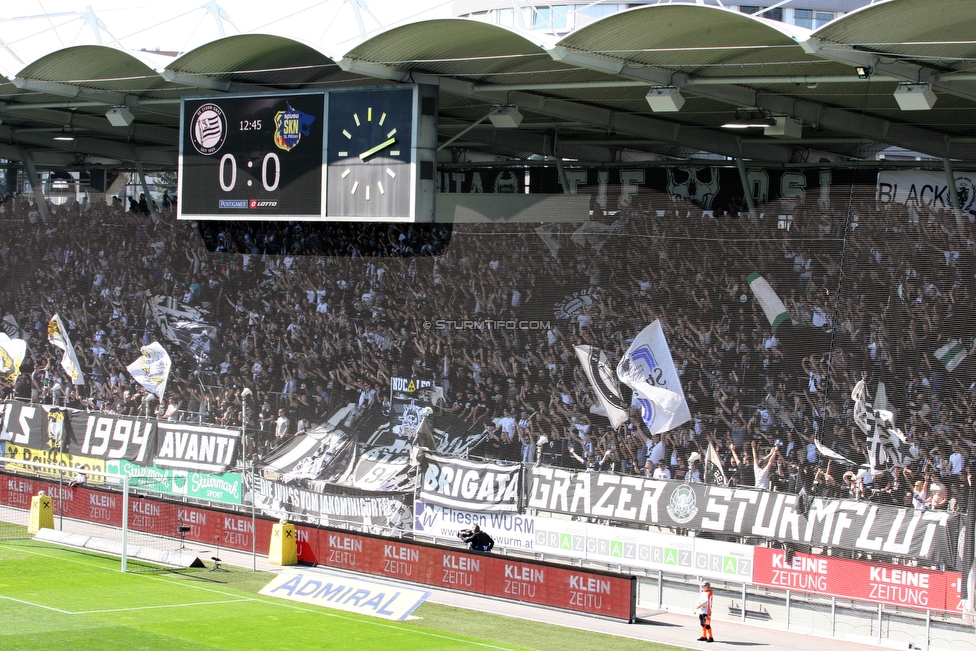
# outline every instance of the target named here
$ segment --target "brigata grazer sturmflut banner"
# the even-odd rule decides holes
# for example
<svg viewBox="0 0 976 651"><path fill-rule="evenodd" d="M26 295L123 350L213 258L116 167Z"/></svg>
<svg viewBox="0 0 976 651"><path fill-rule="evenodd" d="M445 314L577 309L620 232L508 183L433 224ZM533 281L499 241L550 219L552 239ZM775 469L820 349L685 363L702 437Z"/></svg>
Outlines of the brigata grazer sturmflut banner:
<svg viewBox="0 0 976 651"><path fill-rule="evenodd" d="M533 467L528 475L527 508L590 517L777 540L782 542L823 546L920 559L956 569L959 515L954 513L913 510L853 500L814 499L804 513L796 495L745 488L738 489L677 481L666 481L599 473L576 472L546 467Z"/></svg>
<svg viewBox="0 0 976 651"><path fill-rule="evenodd" d="M431 504L477 512L518 512L520 508L522 464L474 462L462 459L428 455L424 456L421 466L422 482L420 488L420 498Z"/></svg>

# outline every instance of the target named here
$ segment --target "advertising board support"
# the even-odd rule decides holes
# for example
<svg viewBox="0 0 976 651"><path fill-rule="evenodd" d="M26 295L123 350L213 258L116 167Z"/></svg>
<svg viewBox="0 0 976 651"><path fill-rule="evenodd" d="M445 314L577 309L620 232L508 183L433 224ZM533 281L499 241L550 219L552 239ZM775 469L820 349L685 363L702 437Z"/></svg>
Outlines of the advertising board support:
<svg viewBox="0 0 976 651"><path fill-rule="evenodd" d="M830 631L830 637L834 637L836 628L836 604L837 600L836 596L831 596L831 611L830 620L831 624Z"/></svg>
<svg viewBox="0 0 976 651"><path fill-rule="evenodd" d="M741 607L740 620L743 625L746 621L747 584L743 582L741 590Z"/></svg>
<svg viewBox="0 0 976 651"><path fill-rule="evenodd" d="M255 492L254 469L253 459L250 459L247 454L247 408L246 403L247 399L252 393L249 388L244 388L241 394L242 408L242 429L241 433L242 455L243 463L249 468L251 491L251 520L252 564L252 571L257 571L256 564L256 505Z"/></svg>
<svg viewBox="0 0 976 651"><path fill-rule="evenodd" d="M878 602L877 629L877 642L880 646L882 638L883 610L883 604Z"/></svg>
<svg viewBox="0 0 976 651"><path fill-rule="evenodd" d="M785 592L785 604L786 614L785 625L787 631L790 627L791 611L791 590L787 589Z"/></svg>

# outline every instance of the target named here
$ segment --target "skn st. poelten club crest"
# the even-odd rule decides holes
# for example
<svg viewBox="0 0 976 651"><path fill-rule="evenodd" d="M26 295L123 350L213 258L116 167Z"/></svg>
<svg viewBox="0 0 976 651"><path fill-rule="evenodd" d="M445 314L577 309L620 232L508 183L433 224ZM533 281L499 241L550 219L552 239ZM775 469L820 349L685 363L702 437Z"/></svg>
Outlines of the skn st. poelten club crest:
<svg viewBox="0 0 976 651"><path fill-rule="evenodd" d="M276 112L274 119L275 126L274 143L279 149L290 151L300 142L302 135L310 136L310 129L316 118L314 116L292 108L290 103L286 103L286 110Z"/></svg>

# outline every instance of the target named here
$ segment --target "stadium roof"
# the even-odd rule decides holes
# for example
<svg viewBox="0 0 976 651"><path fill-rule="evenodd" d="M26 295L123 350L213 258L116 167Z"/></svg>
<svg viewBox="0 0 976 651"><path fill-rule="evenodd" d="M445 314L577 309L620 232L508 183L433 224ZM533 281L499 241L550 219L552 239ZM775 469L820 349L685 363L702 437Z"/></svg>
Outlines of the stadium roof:
<svg viewBox="0 0 976 651"><path fill-rule="evenodd" d="M58 49L14 70L5 58L0 94L0 158L32 162L39 167L132 169L136 161L149 169L176 169L180 96L417 81L439 85L439 141L450 143L456 154L510 157L551 156L596 162L682 158L711 154L775 163L819 163L871 158L891 146L976 165L976 24L976 4L970 0L889 0L849 13L814 32L714 6L675 3L646 6L610 15L559 40L465 19L426 20L388 29L343 52L329 44L304 42L283 35L250 33L215 39L176 57L93 44ZM795 119L802 131L783 137L766 136L763 129L732 130L721 127L741 116ZM653 112L644 96L655 87L677 88L685 102L677 112ZM525 117L519 129L496 129L485 119L495 106L514 104ZM926 93L916 86L911 93L923 110L902 110L895 98L897 88L928 83L936 102L924 110ZM129 126L113 127L105 117L108 108L127 106L135 118Z"/></svg>

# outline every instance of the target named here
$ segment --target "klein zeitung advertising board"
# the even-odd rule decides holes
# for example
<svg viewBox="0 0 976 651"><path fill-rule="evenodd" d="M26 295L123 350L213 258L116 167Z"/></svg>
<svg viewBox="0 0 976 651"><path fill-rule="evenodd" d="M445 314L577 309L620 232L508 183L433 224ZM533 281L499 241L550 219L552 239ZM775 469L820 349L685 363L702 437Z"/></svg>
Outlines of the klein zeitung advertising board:
<svg viewBox="0 0 976 651"><path fill-rule="evenodd" d="M932 570L908 566L797 553L788 558L784 551L759 547L755 548L755 563L753 583L760 586L889 605L940 612L960 613L962 576L958 573Z"/></svg>

